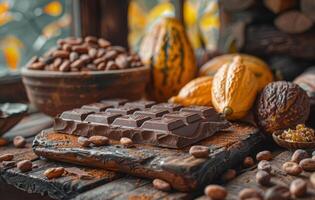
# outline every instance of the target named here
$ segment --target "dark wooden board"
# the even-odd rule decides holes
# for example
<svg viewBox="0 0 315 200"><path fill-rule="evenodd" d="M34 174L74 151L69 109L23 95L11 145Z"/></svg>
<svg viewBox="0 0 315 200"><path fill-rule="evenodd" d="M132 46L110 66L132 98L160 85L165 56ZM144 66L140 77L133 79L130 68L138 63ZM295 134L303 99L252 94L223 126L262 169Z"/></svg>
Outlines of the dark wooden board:
<svg viewBox="0 0 315 200"><path fill-rule="evenodd" d="M211 152L208 159L196 159L189 155L189 148L180 149L180 150L155 147L146 145L137 145L133 148L125 148L111 140L113 145L89 148L82 148L77 142L77 137L72 135L56 133L51 130L44 131L36 137L33 148L37 155L51 159L93 167L102 168L122 172L141 177L152 178L160 178L170 183L172 187L180 191L191 191L201 187L207 183L213 180L221 173L239 162L255 148L263 140L263 136L256 128L242 124L234 124L229 131L220 132L209 138L199 143L210 147Z"/></svg>
<svg viewBox="0 0 315 200"><path fill-rule="evenodd" d="M303 200L311 200L315 199L315 188L311 186L309 181L309 177L311 173L307 172L304 172L300 175L296 177L294 176L286 175L284 171L281 169L283 163L290 160L292 153L287 151L285 151L276 156L271 162L272 164L272 180L271 178L272 185L277 184L281 184L287 186L291 183L294 179L301 178L308 181L308 192L306 196L302 198L296 198ZM254 168L254 169L248 171L238 176L234 179L225 185L228 192L228 196L226 200L233 200L238 199L238 194L242 189L247 188L254 188L260 190L263 194L269 187L263 187L258 185L255 180L255 175L258 169ZM202 196L196 199L199 200L206 200L209 199L205 196Z"/></svg>

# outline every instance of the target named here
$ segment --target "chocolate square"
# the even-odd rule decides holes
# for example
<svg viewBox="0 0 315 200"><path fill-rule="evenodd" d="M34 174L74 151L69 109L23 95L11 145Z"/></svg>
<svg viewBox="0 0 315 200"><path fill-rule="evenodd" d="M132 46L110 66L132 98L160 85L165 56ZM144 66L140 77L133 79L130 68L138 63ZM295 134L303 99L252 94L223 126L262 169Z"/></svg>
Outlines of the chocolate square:
<svg viewBox="0 0 315 200"><path fill-rule="evenodd" d="M92 111L81 109L74 109L72 110L63 112L60 117L61 118L67 120L73 120L82 121L90 114L95 113Z"/></svg>
<svg viewBox="0 0 315 200"><path fill-rule="evenodd" d="M127 116L123 116L116 119L115 120L113 123L113 125L129 127L133 127L134 128L139 127L146 121L151 119L151 118L147 116L135 115L125 115Z"/></svg>
<svg viewBox="0 0 315 200"><path fill-rule="evenodd" d="M133 108L122 106L120 106L116 108L110 108L106 110L106 112L115 113L125 115L133 114L136 111L140 109L138 108Z"/></svg>
<svg viewBox="0 0 315 200"><path fill-rule="evenodd" d="M157 117L161 117L166 114L170 112L166 109L156 109L150 108L148 109L137 111L133 114L136 115L142 115L147 116L153 118Z"/></svg>
<svg viewBox="0 0 315 200"><path fill-rule="evenodd" d="M117 107L123 105L127 102L129 101L126 99L110 99L108 100L103 100L100 102L108 105L111 105L115 107Z"/></svg>
<svg viewBox="0 0 315 200"><path fill-rule="evenodd" d="M145 121L141 127L141 128L151 130L169 131L171 131L175 129L179 128L185 125L183 121L179 119L162 117L163 118L157 118L146 121Z"/></svg>
<svg viewBox="0 0 315 200"><path fill-rule="evenodd" d="M140 100L142 101L136 101L128 103L125 104L126 107L139 108L141 110L145 110L143 109L149 108L156 104L156 102L152 101L144 101Z"/></svg>
<svg viewBox="0 0 315 200"><path fill-rule="evenodd" d="M104 124L109 124L113 123L113 121L117 118L121 116L120 114L113 113L101 112L103 113L98 113L90 114L85 120L85 122L97 123Z"/></svg>
<svg viewBox="0 0 315 200"><path fill-rule="evenodd" d="M164 114L164 117L171 118L180 119L186 122L186 123L190 123L201 120L202 118L199 114L191 112L187 112L175 111L176 112L166 114L165 116Z"/></svg>
<svg viewBox="0 0 315 200"><path fill-rule="evenodd" d="M113 108L114 106L103 103L92 103L94 104L90 104L82 106L81 109L83 109L97 112L104 111L108 108Z"/></svg>
<svg viewBox="0 0 315 200"><path fill-rule="evenodd" d="M166 109L170 112L176 111L180 110L183 106L179 104L169 103L159 103L159 104L152 106L152 108L157 109Z"/></svg>

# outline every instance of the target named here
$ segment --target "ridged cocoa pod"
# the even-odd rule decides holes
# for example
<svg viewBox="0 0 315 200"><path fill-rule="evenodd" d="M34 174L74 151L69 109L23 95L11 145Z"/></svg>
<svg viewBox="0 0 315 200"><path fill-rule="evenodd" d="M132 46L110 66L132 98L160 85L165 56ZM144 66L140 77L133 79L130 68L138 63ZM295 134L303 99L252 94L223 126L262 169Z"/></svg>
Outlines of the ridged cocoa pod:
<svg viewBox="0 0 315 200"><path fill-rule="evenodd" d="M310 105L309 98L304 90L296 84L290 82L282 81L278 81L269 84L265 87L259 96L256 103L256 114L257 122L264 131L268 133L272 133L278 130L282 130L295 127L298 124L304 124L308 118L310 111Z"/></svg>

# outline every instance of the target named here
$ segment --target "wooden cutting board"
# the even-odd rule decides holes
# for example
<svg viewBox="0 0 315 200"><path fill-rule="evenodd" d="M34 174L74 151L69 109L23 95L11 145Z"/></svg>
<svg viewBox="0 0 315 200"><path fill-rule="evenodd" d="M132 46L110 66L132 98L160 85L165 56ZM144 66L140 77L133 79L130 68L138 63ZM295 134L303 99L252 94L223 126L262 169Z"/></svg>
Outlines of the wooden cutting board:
<svg viewBox="0 0 315 200"><path fill-rule="evenodd" d="M211 151L208 159L194 158L189 153L189 147L181 149L171 149L138 144L131 148L126 148L117 143L117 141L111 141L111 145L107 146L82 148L77 142L77 136L61 133L57 133L50 129L42 131L35 139L33 145L34 152L39 156L54 160L65 162L117 171L141 177L162 179L170 183L174 189L182 191L191 191L203 186L213 181L226 170L232 167L243 160L244 157L257 148L264 138L257 128L243 124L238 124L234 123L228 130L219 132L197 144L208 146Z"/></svg>

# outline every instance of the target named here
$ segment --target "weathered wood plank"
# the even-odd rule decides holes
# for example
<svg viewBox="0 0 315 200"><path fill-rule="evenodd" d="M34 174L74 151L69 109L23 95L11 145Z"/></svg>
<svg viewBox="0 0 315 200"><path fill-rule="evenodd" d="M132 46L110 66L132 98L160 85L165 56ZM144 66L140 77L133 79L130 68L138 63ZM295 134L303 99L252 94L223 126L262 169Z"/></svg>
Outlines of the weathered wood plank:
<svg viewBox="0 0 315 200"><path fill-rule="evenodd" d="M189 155L189 148L179 149L180 150L163 148L146 145L135 145L135 148L125 148L112 141L112 145L100 147L86 148L82 148L77 142L77 137L72 135L56 133L50 130L45 131L37 136L34 143L34 149L36 154L51 159L78 164L123 172L133 175L149 178L159 178L165 180L171 184L173 188L182 191L188 191L195 190L209 181L214 180L216 176L237 163L244 157L250 153L251 149L257 146L262 140L262 137L257 128L239 124L235 124L229 131L220 132L209 138L199 143L212 149L208 159L196 159Z"/></svg>
<svg viewBox="0 0 315 200"><path fill-rule="evenodd" d="M55 199L68 199L80 193L88 190L95 187L121 177L122 175L114 172L110 172L105 170L98 170L86 168L78 167L78 169L87 172L91 176L89 180L81 179L75 174L67 174L61 177L56 179L48 180L43 174L46 169L53 167L59 167L61 166L66 168L75 166L62 163L54 162L48 162L44 160L37 160L33 161L33 165L37 165L37 168L34 168L31 172L22 173L16 168L6 169L1 175L4 180L9 184L29 193L38 193L42 195L47 195Z"/></svg>
<svg viewBox="0 0 315 200"><path fill-rule="evenodd" d="M272 177L271 179L272 185L279 184L288 186L294 179L298 178L302 178L308 181L308 194L302 198L297 198L303 200L311 200L315 198L315 188L311 186L309 180L310 172L304 172L299 176L295 177L295 176L286 175L284 171L281 169L284 162L289 161L292 153L287 151L282 153L281 153L274 158L271 162L272 166ZM266 191L269 187L263 187L257 184L255 180L255 175L258 169L254 168L254 169L244 173L234 179L225 185L228 192L227 200L233 200L238 199L238 195L239 191L245 188L254 188L262 192ZM209 199L205 196L202 196L196 199L200 200L204 200Z"/></svg>

